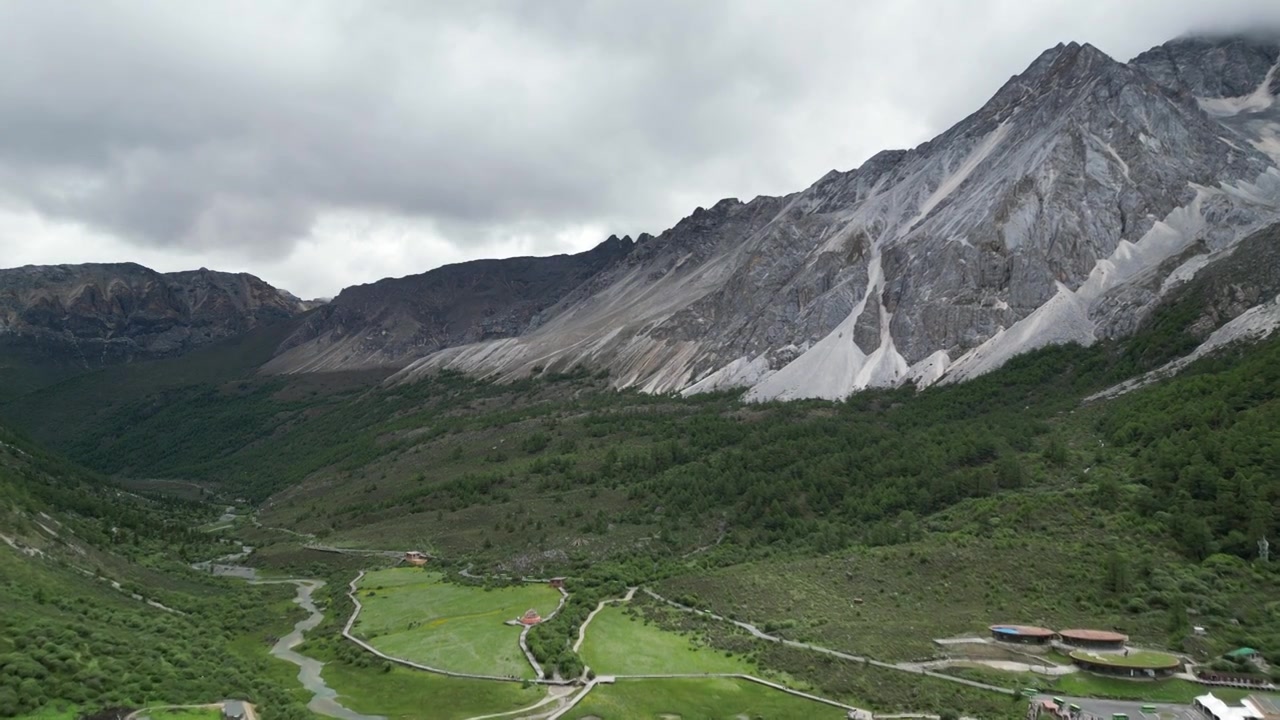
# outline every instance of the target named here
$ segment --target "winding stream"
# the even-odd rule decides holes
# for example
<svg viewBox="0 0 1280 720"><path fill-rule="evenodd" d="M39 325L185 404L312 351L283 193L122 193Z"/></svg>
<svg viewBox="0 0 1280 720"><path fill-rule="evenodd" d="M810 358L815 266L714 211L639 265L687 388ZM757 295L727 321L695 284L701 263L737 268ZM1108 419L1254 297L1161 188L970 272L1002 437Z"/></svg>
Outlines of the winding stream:
<svg viewBox="0 0 1280 720"><path fill-rule="evenodd" d="M326 684L321 673L325 663L297 652L293 649L304 641L305 633L315 628L322 622L324 615L317 607L312 598L314 592L325 585L324 581L316 579L297 579L259 580L255 568L234 565L206 564L204 569L216 575L243 578L254 584L293 584L298 589L293 602L310 614L296 623L290 633L280 638L269 651L271 655L299 666L298 681L313 696L307 706L312 712L341 720L388 720L383 716L361 714L343 706L337 700L337 692Z"/></svg>
<svg viewBox="0 0 1280 720"><path fill-rule="evenodd" d="M295 647L303 642L305 632L315 628L323 619L323 614L315 605L312 599L313 592L326 584L320 580L299 579L276 581L255 581L259 584L275 582L284 582L296 584L297 592L294 602L308 612L309 616L298 622L290 633L277 641L270 651L271 655L300 666L298 679L305 689L314 694L308 705L309 709L319 714L344 720L387 720L382 716L363 715L347 708L337 702L337 692L326 684L321 674L325 663L294 651Z"/></svg>

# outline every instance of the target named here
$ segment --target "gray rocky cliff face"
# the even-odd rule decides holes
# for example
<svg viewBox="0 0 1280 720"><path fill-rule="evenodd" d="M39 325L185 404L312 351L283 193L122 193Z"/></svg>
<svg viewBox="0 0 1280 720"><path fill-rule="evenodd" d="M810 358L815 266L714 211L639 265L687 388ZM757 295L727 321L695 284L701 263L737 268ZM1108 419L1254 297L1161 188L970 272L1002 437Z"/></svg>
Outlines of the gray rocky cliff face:
<svg viewBox="0 0 1280 720"><path fill-rule="evenodd" d="M572 255L485 260L449 265L422 274L346 288L335 298L308 317L282 345L276 357L263 368L269 372L300 372L398 366L442 348L518 335L537 322L538 313L632 251L632 240L613 237L588 252Z"/></svg>
<svg viewBox="0 0 1280 720"><path fill-rule="evenodd" d="M661 236L641 238L634 252L539 314L526 333L502 340L448 348L418 361L400 375L404 380L445 367L501 379L577 362L610 369L616 384L660 392L745 387L750 398L843 397L863 387L963 379L991 370L1018 353L1053 342L1086 342L1131 330L1169 288L1280 212L1280 175L1271 133L1279 130L1271 87L1279 54L1263 43L1222 40L1176 41L1122 64L1089 45L1067 44L1052 48L1007 82L981 109L935 139L911 150L882 152L854 171L830 173L803 192L780 198L727 200L695 213Z"/></svg>
<svg viewBox="0 0 1280 720"><path fill-rule="evenodd" d="M1280 54L1280 34L1254 36L1186 37L1170 41L1138 55L1130 63L1167 89L1200 98L1231 98L1249 96L1266 80L1271 96L1280 95L1280 76L1268 75Z"/></svg>
<svg viewBox="0 0 1280 720"><path fill-rule="evenodd" d="M133 360L171 356L300 314L306 308L303 302L253 276L202 270L162 274L133 263L31 266L0 270L0 341L38 347L46 356L88 367Z"/></svg>

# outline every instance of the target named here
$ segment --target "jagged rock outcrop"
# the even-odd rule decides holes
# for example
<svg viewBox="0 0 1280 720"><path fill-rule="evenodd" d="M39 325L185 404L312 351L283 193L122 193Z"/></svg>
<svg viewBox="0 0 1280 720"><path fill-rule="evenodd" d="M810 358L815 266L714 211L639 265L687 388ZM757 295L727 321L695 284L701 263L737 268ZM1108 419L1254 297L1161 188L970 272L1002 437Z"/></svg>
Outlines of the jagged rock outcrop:
<svg viewBox="0 0 1280 720"><path fill-rule="evenodd" d="M307 319L282 345L277 355L263 370L282 373L399 366L442 348L517 335L538 322L538 313L630 252L634 243L628 238L613 237L589 251L573 255L482 260L444 266L421 274L349 287Z"/></svg>
<svg viewBox="0 0 1280 720"><path fill-rule="evenodd" d="M135 263L31 266L0 270L0 342L35 348L52 359L88 367L140 359L178 355L196 347L247 332L255 327L293 317L306 309L307 303L248 274L215 272L204 269L162 274Z"/></svg>
<svg viewBox="0 0 1280 720"><path fill-rule="evenodd" d="M1089 45L1067 44L1050 49L1005 84L981 109L941 135L909 151L884 151L853 171L830 173L802 193L741 203L729 199L695 213L658 237L641 237L632 253L547 309L519 336L443 349L405 369L402 380L447 367L498 379L579 363L611 369L615 384L662 392L747 387L751 398L842 397L863 387L966 379L993 369L1018 353L1054 342L1083 342L1130 331L1166 291L1229 250L1240 237L1280 215L1280 178L1274 86L1280 52L1258 40L1188 38L1169 43L1124 64Z"/></svg>

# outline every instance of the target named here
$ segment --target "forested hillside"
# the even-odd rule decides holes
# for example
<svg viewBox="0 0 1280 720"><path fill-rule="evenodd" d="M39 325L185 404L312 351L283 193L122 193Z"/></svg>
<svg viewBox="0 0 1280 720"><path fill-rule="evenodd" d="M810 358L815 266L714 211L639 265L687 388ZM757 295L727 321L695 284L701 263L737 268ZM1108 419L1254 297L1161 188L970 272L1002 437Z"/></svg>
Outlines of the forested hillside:
<svg viewBox="0 0 1280 720"><path fill-rule="evenodd" d="M594 492L591 518L551 518L546 529L603 530L608 525L656 526L693 537L705 526L722 526L740 545L781 544L826 551L852 544L885 544L905 539L914 519L937 512L963 500L1051 482L1100 482L1113 495L1121 485L1143 488L1131 501L1144 516L1157 519L1188 557L1200 559L1220 550L1251 559L1262 536L1280 536L1277 426L1280 340L1201 362L1181 377L1111 400L1082 405L1083 398L1118 378L1116 368L1133 364L1131 346L1053 347L1018 359L988 378L917 392L910 388L862 393L843 403L814 402L743 405L727 393L679 399L608 390L600 378L584 372L493 386L446 373L415 384L380 387L350 376L254 377L173 385L122 400L70 437L47 424L35 426L77 459L108 474L199 479L259 501L283 491L279 512L305 529L334 533L400 523L418 513L459 512L458 520L517 498ZM53 393L33 396L6 409L17 419L46 417L30 408L73 405L75 395ZM1155 322L1152 333L1171 333Z"/></svg>
<svg viewBox="0 0 1280 720"><path fill-rule="evenodd" d="M613 391L604 375L581 368L498 385L444 372L414 383L388 384L372 374L264 376L251 372L259 343L219 346L183 358L80 376L3 405L3 414L95 471L122 478L172 478L254 505L263 524L314 535L326 544L428 549L449 566L575 578L577 592L560 617L531 633L531 646L545 664L571 674L583 666L568 644L593 604L630 585L653 584L684 601L764 624L797 639L824 642L895 662L930 658L932 637L978 631L989 622L1023 618L1047 625L1117 626L1143 643L1181 649L1206 662L1233 644L1280 647L1280 575L1259 557L1259 539L1280 537L1280 338L1231 347L1166 380L1111 399L1087 399L1123 379L1160 365L1195 346L1196 313L1175 302L1153 317L1132 342L1047 348L1015 359L997 372L960 384L864 392L842 402L745 403L731 393L679 397ZM86 535L150 564L163 555L197 557L207 550L187 529L197 506L118 503L108 490L100 511L88 501ZM804 656L773 653L758 659L835 694L877 687L853 667L815 666ZM201 607L234 645L267 616L219 607L216 589ZM74 510L86 501L54 482L24 490L29 501ZM308 556L295 535L260 552L259 562L288 564ZM952 687L923 683L912 703L923 708L946 708ZM77 478L75 487L104 486L104 479L70 468L45 475ZM867 601L854 612L832 612L856 592ZM1193 622L1213 629L1208 639L1189 637ZM92 534L109 518L120 533ZM981 712L988 701L974 697L965 705Z"/></svg>
<svg viewBox="0 0 1280 720"><path fill-rule="evenodd" d="M197 528L209 519L209 510L193 504L140 497L110 486L104 479L28 444L6 429L0 427L0 608L0 718L41 712L50 717L89 714L108 707L137 708L149 703L215 702L231 696L259 701L267 718L309 717L292 681L290 666L267 657L267 638L289 628L291 588L276 586L251 587L201 575L187 567L188 560L226 553L226 546Z"/></svg>

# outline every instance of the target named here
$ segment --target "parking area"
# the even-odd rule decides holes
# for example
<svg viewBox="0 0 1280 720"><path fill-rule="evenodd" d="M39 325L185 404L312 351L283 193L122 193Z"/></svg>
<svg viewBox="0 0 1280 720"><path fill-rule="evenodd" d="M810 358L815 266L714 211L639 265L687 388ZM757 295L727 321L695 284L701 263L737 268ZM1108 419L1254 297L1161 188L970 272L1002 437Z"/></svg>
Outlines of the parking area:
<svg viewBox="0 0 1280 720"><path fill-rule="evenodd" d="M1079 714L1075 716L1079 720L1111 720L1115 714L1124 714L1131 720L1204 720L1203 716L1188 705L1158 704L1089 698L1063 697L1067 705L1074 705L1080 708ZM1039 695L1038 699L1053 699L1048 695ZM1143 707L1153 707L1155 712L1145 711Z"/></svg>

